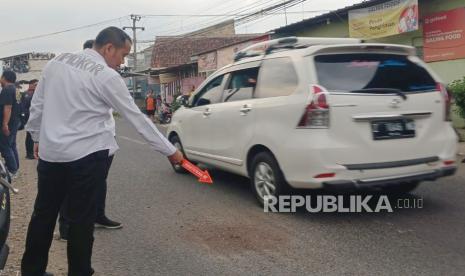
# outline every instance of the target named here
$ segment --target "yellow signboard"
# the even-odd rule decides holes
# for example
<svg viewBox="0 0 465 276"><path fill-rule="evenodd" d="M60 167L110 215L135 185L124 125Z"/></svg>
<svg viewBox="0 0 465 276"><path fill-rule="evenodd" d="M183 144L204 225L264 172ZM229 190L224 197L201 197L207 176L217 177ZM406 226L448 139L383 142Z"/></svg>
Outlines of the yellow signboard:
<svg viewBox="0 0 465 276"><path fill-rule="evenodd" d="M368 39L390 36L412 31L418 30L418 0L394 0L366 8L349 11L349 27L350 37Z"/></svg>

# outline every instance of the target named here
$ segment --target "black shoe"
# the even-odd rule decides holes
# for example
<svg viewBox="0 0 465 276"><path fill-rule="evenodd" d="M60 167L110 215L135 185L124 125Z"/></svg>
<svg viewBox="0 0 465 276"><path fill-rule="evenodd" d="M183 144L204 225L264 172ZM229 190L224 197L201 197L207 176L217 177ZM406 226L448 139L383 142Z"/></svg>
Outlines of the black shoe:
<svg viewBox="0 0 465 276"><path fill-rule="evenodd" d="M122 224L118 222L112 221L105 216L101 218L96 220L95 225L95 227L99 228L114 229L118 229L122 228Z"/></svg>
<svg viewBox="0 0 465 276"><path fill-rule="evenodd" d="M69 236L65 235L60 234L59 237L59 241L67 242L68 241L68 237Z"/></svg>
<svg viewBox="0 0 465 276"><path fill-rule="evenodd" d="M35 159L33 155L28 155L27 154L26 159L33 160Z"/></svg>

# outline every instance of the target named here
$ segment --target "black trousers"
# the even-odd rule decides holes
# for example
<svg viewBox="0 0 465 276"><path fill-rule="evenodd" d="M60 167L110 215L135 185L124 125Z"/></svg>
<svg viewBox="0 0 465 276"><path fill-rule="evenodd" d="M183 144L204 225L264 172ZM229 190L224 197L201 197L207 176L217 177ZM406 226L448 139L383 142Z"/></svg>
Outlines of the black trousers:
<svg viewBox="0 0 465 276"><path fill-rule="evenodd" d="M105 216L106 197L107 191L107 179L112 163L114 156L115 155L112 155L108 157L104 173L104 178L103 185L99 185L99 189L97 192L97 200L96 204L97 208L96 220L98 220L104 218ZM62 211L61 209L59 218L60 230L63 229L63 231L68 232L69 227L69 223L67 222L63 209ZM65 203L64 202L62 209L63 207L64 209Z"/></svg>
<svg viewBox="0 0 465 276"><path fill-rule="evenodd" d="M32 139L31 135L28 131L26 135L25 144L26 152L27 156L31 156L31 158L34 154L33 150L34 144L33 140Z"/></svg>
<svg viewBox="0 0 465 276"><path fill-rule="evenodd" d="M108 150L96 152L76 161L64 163L55 163L39 160L37 168L38 174L38 192L27 234L26 246L21 265L22 276L43 276L48 263L48 255L59 210L65 201L63 209L64 215L69 223L69 234L67 246L68 266L68 276L85 276L92 275L91 260L93 241L94 224L97 209L96 204L98 192L104 182L105 172L109 157Z"/></svg>

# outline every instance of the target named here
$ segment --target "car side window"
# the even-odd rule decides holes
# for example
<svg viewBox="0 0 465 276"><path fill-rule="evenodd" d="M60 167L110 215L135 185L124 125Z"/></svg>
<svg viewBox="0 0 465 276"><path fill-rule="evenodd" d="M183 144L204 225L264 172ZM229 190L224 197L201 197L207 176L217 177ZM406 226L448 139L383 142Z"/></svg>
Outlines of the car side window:
<svg viewBox="0 0 465 276"><path fill-rule="evenodd" d="M288 96L294 92L298 85L298 77L292 61L289 57L282 58L278 58L265 60L262 64L259 77L257 89L255 96L257 98L264 98L284 96Z"/></svg>
<svg viewBox="0 0 465 276"><path fill-rule="evenodd" d="M244 100L253 98L253 96L257 83L259 68L255 66L254 68L250 68L233 72L231 74L230 80L226 90L223 96L223 101L228 102Z"/></svg>
<svg viewBox="0 0 465 276"><path fill-rule="evenodd" d="M217 77L212 80L200 91L194 96L193 102L193 106L200 106L212 104L217 103L221 101L222 89L221 85L224 78L224 75L222 75Z"/></svg>

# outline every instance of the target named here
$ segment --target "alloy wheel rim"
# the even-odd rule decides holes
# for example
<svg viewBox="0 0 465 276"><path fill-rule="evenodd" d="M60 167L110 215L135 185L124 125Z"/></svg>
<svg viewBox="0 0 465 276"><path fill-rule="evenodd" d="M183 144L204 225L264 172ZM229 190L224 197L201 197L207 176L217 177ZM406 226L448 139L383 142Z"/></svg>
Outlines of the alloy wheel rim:
<svg viewBox="0 0 465 276"><path fill-rule="evenodd" d="M265 196L274 196L276 192L276 188L275 179L274 173L271 167L267 163L261 162L256 166L254 177L255 188L260 198L264 200Z"/></svg>

